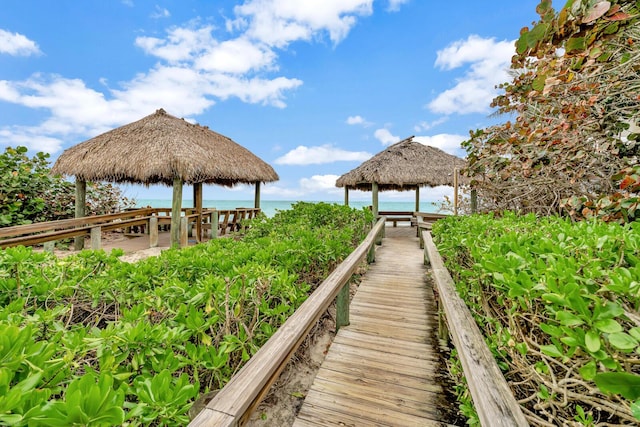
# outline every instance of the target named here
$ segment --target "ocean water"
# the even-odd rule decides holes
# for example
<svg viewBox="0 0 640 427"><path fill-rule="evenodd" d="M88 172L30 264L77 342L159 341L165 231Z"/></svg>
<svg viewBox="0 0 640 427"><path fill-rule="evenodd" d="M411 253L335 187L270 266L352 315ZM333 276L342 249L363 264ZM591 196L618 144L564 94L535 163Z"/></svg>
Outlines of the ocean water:
<svg viewBox="0 0 640 427"><path fill-rule="evenodd" d="M207 208L228 209L234 209L240 207L253 207L253 200L203 200L203 207ZM296 201L283 201L261 200L261 208L267 217L272 217L277 211L290 209L292 204L296 203ZM379 211L413 211L415 208L415 202L379 202ZM145 207L164 208L171 207L171 200L165 199L137 199L136 207ZM431 202L421 202L420 207L420 212L438 212L438 206ZM359 208L371 205L371 201L350 201L349 205L356 208ZM194 205L192 199L184 199L182 203L182 207L190 207ZM343 202L328 201L327 203L343 204Z"/></svg>

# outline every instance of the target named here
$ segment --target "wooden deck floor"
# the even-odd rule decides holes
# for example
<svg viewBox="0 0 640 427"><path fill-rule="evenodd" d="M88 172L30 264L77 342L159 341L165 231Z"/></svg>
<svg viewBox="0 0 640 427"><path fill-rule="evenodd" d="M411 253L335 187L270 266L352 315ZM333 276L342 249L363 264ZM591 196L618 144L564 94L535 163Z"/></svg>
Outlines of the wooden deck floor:
<svg viewBox="0 0 640 427"><path fill-rule="evenodd" d="M447 426L447 415L453 405L445 397L440 376L443 369L437 342L437 319L433 292L426 279L423 257L414 228L407 227L387 228L387 236L376 252L376 262L370 266L351 304L350 325L340 329L334 340L294 423L295 427L325 426Z"/></svg>

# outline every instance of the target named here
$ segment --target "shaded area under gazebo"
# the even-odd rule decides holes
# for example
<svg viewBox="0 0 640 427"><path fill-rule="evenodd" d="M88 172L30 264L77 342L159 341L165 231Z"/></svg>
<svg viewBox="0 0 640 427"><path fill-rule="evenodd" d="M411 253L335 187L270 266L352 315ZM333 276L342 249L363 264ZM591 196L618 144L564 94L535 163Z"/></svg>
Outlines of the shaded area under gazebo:
<svg viewBox="0 0 640 427"><path fill-rule="evenodd" d="M86 181L102 181L148 185L161 184L173 187L171 222L171 245L178 245L183 184L193 185L195 211L202 213L202 184L215 184L230 187L239 184L255 184L255 207L260 208L260 183L277 181L279 177L272 167L248 150L227 137L211 130L206 126L191 123L173 116L160 109L154 113L139 120L104 133L65 150L56 161L51 173L76 176L76 217L83 217L86 200ZM202 232L198 223L198 235Z"/></svg>
<svg viewBox="0 0 640 427"><path fill-rule="evenodd" d="M345 205L349 205L349 190L372 191L372 207L375 215L378 215L378 191L415 191L416 211L419 211L420 193L420 187L432 187L447 185L457 188L458 182L458 170L466 166L465 160L449 154L437 148L425 145L413 140L414 135L392 145L363 163L358 167L343 175L336 182L336 187L345 187Z"/></svg>

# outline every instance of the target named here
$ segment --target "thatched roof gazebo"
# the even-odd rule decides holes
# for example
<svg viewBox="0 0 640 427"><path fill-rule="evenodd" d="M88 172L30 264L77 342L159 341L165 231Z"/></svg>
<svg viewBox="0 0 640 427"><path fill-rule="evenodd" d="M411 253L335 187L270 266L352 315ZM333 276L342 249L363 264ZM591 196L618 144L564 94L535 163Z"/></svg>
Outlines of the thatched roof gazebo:
<svg viewBox="0 0 640 427"><path fill-rule="evenodd" d="M414 135L390 146L363 163L358 167L343 175L336 182L336 187L345 187L345 204L348 204L348 193L350 189L366 191L372 191L374 214L378 214L378 191L405 191L416 190L416 211L419 211L419 189L424 186L433 187L443 185L455 186L457 178L455 171L466 166L465 160L449 154L437 148L425 145L413 140Z"/></svg>
<svg viewBox="0 0 640 427"><path fill-rule="evenodd" d="M87 181L106 181L119 183L152 184L164 184L173 188L171 243L177 244L181 209L182 189L184 184L194 184L194 206L199 213L202 209L202 184L216 184L230 187L240 183L255 184L255 207L259 207L260 183L277 181L279 177L271 166L229 138L197 124L193 124L173 116L160 109L154 113L139 120L104 133L65 150L56 161L52 169L53 174L75 175L77 192L76 216L84 216L84 189Z"/></svg>

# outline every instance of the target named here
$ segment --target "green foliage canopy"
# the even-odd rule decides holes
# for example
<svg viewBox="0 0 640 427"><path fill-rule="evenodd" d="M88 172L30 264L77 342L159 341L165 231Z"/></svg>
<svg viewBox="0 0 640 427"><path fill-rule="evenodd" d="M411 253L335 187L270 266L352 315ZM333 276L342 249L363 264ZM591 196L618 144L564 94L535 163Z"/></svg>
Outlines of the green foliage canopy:
<svg viewBox="0 0 640 427"><path fill-rule="evenodd" d="M49 154L40 152L30 159L27 153L27 147L20 147L14 148L8 147L0 157L0 227L63 219L73 217L75 212L75 185L59 176L50 175ZM124 208L135 206L135 201L122 196L120 189L110 184L94 183L87 183L87 199L85 209L86 215L96 215L116 212Z"/></svg>

